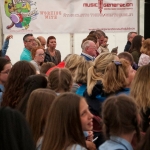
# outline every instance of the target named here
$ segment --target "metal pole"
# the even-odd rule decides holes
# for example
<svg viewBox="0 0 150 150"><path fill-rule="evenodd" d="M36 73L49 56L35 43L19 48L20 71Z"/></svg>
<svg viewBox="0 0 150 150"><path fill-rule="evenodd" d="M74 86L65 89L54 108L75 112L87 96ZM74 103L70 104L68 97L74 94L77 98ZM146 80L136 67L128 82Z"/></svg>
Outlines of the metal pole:
<svg viewBox="0 0 150 150"><path fill-rule="evenodd" d="M0 50L2 48L3 38L4 37L3 32L2 19L1 10L1 6L0 9Z"/></svg>
<svg viewBox="0 0 150 150"><path fill-rule="evenodd" d="M74 34L72 33L70 33L70 53L73 54L74 54Z"/></svg>
<svg viewBox="0 0 150 150"><path fill-rule="evenodd" d="M138 23L137 27L138 31L137 31L139 35L140 31L140 0L137 0L137 25Z"/></svg>

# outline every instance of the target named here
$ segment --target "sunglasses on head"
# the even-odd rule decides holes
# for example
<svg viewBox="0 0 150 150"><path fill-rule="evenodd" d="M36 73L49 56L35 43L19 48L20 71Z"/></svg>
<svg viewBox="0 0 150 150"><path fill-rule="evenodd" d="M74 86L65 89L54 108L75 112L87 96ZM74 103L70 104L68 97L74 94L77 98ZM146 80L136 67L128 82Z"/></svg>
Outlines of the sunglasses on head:
<svg viewBox="0 0 150 150"><path fill-rule="evenodd" d="M121 66L123 64L121 62L117 61L111 61L115 64L116 68L116 78L118 78L118 66Z"/></svg>
<svg viewBox="0 0 150 150"><path fill-rule="evenodd" d="M119 61L111 61L117 66L121 65L123 64Z"/></svg>

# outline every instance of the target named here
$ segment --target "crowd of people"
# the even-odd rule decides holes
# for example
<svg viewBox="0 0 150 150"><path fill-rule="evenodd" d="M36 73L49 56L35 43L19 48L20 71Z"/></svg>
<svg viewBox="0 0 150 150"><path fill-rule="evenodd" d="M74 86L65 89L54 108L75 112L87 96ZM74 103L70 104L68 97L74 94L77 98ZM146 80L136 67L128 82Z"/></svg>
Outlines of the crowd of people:
<svg viewBox="0 0 150 150"><path fill-rule="evenodd" d="M89 33L87 37L81 41L81 47L82 51L80 55L76 54L69 54L62 60L60 51L56 49L56 37L50 36L46 40L43 36L35 37L31 34L27 34L23 37L24 47L19 61L12 65L11 62L11 56L6 56L9 42L9 40L14 37L11 35L7 36L2 47L0 61L0 149L5 150L148 150L150 146L150 141L149 137L150 133L150 95L149 91L150 87L150 39L146 39L135 32L128 33L125 48L122 52L118 54L118 46L110 50L107 43L109 38L102 30L96 30Z"/></svg>

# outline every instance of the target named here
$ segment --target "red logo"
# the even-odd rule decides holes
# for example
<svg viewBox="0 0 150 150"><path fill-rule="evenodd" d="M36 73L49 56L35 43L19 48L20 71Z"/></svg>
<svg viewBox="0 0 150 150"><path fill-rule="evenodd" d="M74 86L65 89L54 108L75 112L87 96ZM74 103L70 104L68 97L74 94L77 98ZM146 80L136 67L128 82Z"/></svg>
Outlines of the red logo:
<svg viewBox="0 0 150 150"><path fill-rule="evenodd" d="M83 7L98 7L98 3L83 3Z"/></svg>
<svg viewBox="0 0 150 150"><path fill-rule="evenodd" d="M98 0L98 5L100 7L98 7L101 15L102 12L103 6L103 0Z"/></svg>
<svg viewBox="0 0 150 150"><path fill-rule="evenodd" d="M123 8L128 7L126 8L131 7L133 7L133 3L104 3L104 0L98 0L98 3L83 3L83 7L98 7L98 8L101 14L103 12L101 11L105 8L111 8L109 7L116 8Z"/></svg>

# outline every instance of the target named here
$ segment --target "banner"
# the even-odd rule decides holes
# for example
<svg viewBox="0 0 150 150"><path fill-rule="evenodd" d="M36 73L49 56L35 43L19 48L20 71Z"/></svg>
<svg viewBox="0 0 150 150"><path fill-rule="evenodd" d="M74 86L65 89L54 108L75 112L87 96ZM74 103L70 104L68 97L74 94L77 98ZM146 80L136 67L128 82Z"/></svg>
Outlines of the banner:
<svg viewBox="0 0 150 150"><path fill-rule="evenodd" d="M95 30L99 29L105 32L124 32L137 31L137 0L1 0L1 11L2 17L3 31L5 34L16 33L14 34L21 33L44 33L42 34L51 33L86 33L92 31L90 30Z"/></svg>

